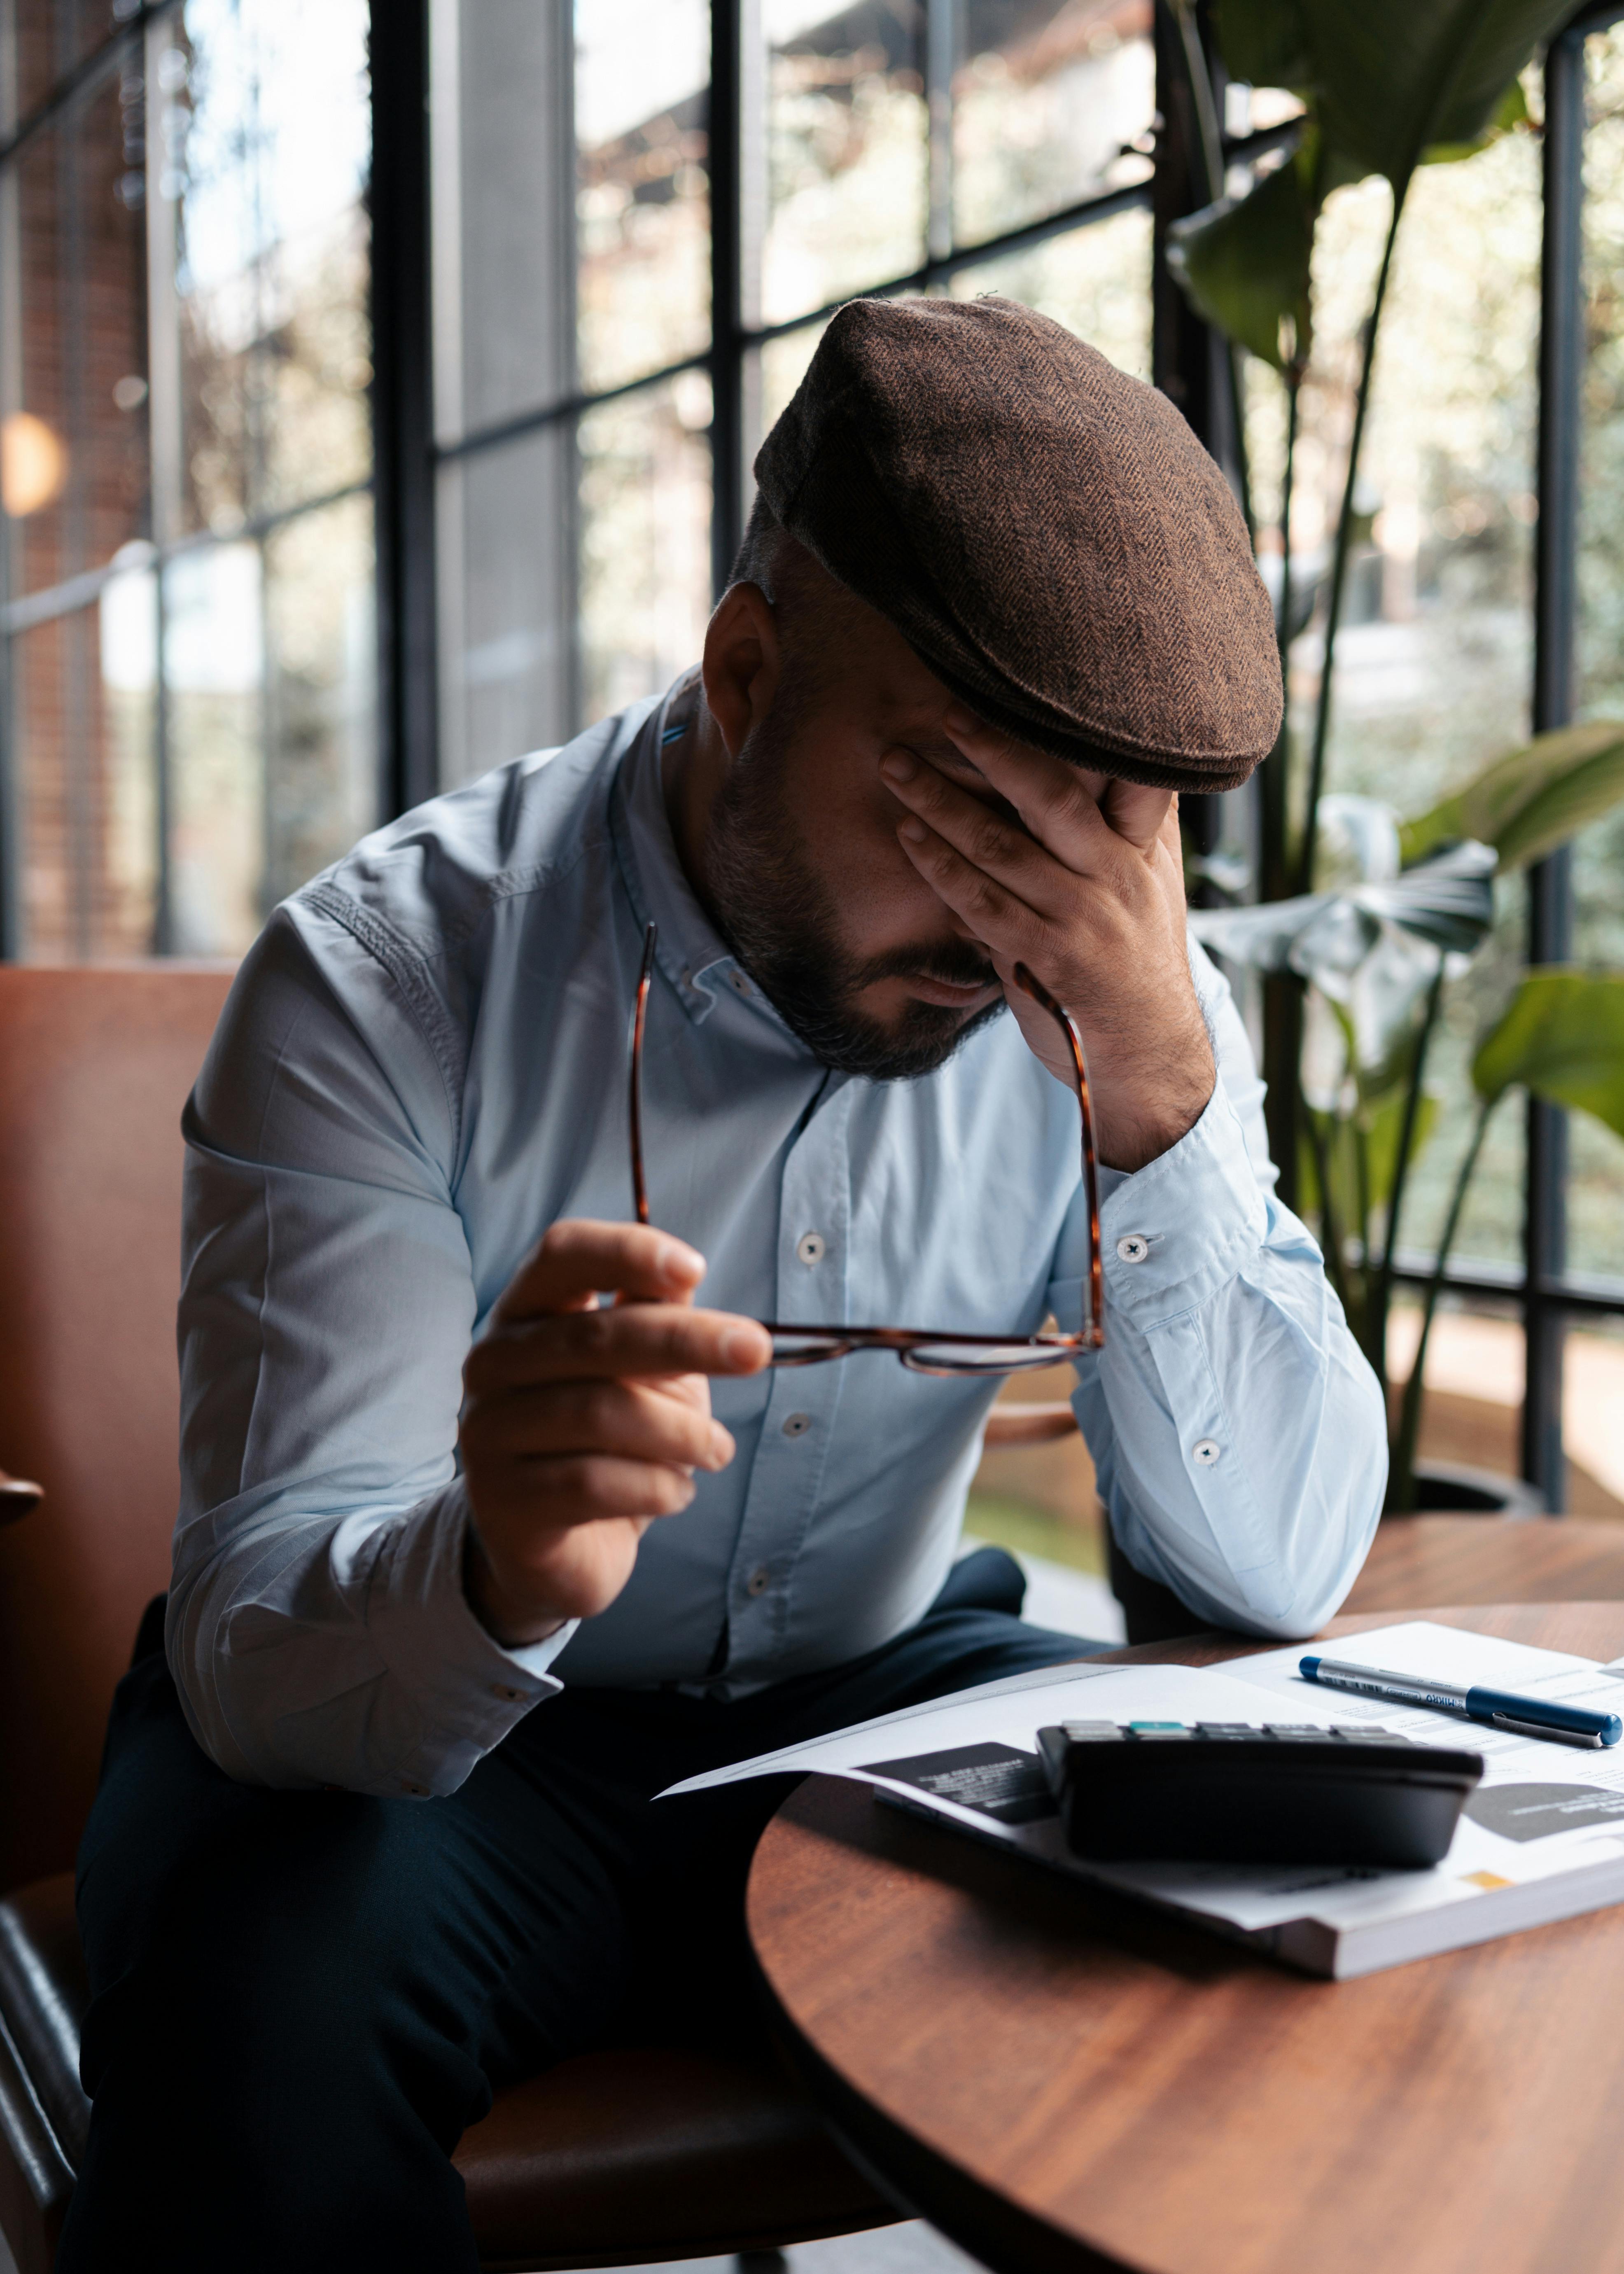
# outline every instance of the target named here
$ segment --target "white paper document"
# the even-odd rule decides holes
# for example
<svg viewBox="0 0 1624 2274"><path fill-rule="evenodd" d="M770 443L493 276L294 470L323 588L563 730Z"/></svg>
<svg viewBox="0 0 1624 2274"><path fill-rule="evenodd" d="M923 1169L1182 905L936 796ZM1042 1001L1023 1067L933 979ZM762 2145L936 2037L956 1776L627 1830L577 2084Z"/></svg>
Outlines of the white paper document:
<svg viewBox="0 0 1624 2274"><path fill-rule="evenodd" d="M821 1772L859 1779L980 1839L1186 1915L1314 1973L1350 1977L1624 1901L1624 1746L1588 1751L1493 1730L1455 1715L1394 1706L1315 1686L1297 1672L1305 1651L1459 1684L1478 1683L1624 1713L1624 1662L1609 1666L1420 1621L1340 1638L1328 1645L1294 1645L1208 1670L1164 1666L1067 1665L969 1690L674 1785L673 1795L766 1774ZM1100 1864L1071 1854L1036 1761L1036 1728L1070 1719L1382 1726L1416 1740L1480 1752L1486 1768L1442 1864L1426 1871L1190 1864Z"/></svg>

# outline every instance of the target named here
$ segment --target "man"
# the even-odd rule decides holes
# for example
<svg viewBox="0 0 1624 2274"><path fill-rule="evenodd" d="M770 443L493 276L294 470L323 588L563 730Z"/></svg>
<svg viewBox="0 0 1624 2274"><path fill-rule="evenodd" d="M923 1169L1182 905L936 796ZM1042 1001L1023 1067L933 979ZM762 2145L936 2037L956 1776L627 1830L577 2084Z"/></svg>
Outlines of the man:
<svg viewBox="0 0 1624 2274"><path fill-rule="evenodd" d="M1307 1633L1337 1606L1368 1545L1384 1486L1382 1412L1304 1228L1273 1200L1254 1069L1224 983L1186 945L1173 790L1241 780L1275 734L1281 695L1270 614L1229 493L1171 407L1031 311L994 301L848 306L757 461L762 502L695 674L547 757L523 760L381 832L277 912L244 968L188 1113L183 1487L166 1642L123 1685L81 1865L81 1913L94 1992L83 2059L95 2113L62 2263L215 2268L226 2233L235 2269L475 2264L451 2149L499 2082L613 2037L741 2029L739 1890L776 1788L654 1802L679 1777L920 1698L1086 1650L954 1592L949 1570L993 1382L906 1373L884 1353L773 1370L763 1319L1026 1335L1078 1324L1089 1257L1075 1088L1053 1024L1013 982L1019 961L1074 1014L1087 1044L1104 1171L1105 1345L1079 1366L1076 1399L1115 1532L1132 1561L1206 1616L1270 1636ZM658 925L642 1113L651 1224L630 1223L625 1037L648 923ZM174 2139L186 2141L188 2185L163 2189Z"/></svg>

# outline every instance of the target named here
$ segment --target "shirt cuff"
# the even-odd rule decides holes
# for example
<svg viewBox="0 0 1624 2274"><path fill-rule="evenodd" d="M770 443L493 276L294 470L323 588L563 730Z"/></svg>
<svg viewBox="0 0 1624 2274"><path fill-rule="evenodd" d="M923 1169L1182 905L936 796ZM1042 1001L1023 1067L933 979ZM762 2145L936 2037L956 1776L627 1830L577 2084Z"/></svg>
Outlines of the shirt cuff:
<svg viewBox="0 0 1624 2274"><path fill-rule="evenodd" d="M470 1513L464 1481L460 1476L408 1515L373 1568L365 1608L368 1636L392 1674L420 1706L423 1734L416 1761L403 1766L401 1789L419 1797L455 1790L482 1756L497 1745L533 1706L564 1686L548 1669L573 1637L580 1622L570 1621L540 1642L511 1649L500 1643L481 1623L466 1598L462 1573Z"/></svg>
<svg viewBox="0 0 1624 2274"><path fill-rule="evenodd" d="M1101 1213L1102 1259L1109 1299L1142 1332L1200 1305L1259 1253L1267 1234L1268 1215L1237 1116L1229 1102L1221 1072L1203 1114L1176 1146L1116 1185L1102 1202Z"/></svg>

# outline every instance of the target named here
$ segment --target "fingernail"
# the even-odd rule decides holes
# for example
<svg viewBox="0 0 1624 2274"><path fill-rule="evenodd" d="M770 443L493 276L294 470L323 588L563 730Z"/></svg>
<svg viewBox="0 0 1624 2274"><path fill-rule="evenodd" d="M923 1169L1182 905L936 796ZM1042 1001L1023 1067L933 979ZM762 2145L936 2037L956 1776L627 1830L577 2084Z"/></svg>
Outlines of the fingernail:
<svg viewBox="0 0 1624 2274"><path fill-rule="evenodd" d="M974 715L963 707L954 706L945 715L943 721L944 730L951 734L974 734L977 729L979 723Z"/></svg>
<svg viewBox="0 0 1624 2274"><path fill-rule="evenodd" d="M923 842L927 835L926 825L915 817L910 816L898 825L898 833L903 839L913 843Z"/></svg>
<svg viewBox="0 0 1624 2274"><path fill-rule="evenodd" d="M726 1466L733 1457L736 1448L730 1433L719 1425L713 1425L711 1435L712 1457L717 1468Z"/></svg>
<svg viewBox="0 0 1624 2274"><path fill-rule="evenodd" d="M721 1355L725 1365L744 1370L757 1365L760 1354L759 1331L745 1328L736 1328L724 1332L721 1343Z"/></svg>
<svg viewBox="0 0 1624 2274"><path fill-rule="evenodd" d="M880 762L880 771L888 779L899 783L905 783L914 779L918 772L918 763L912 755L904 750L898 749L887 752Z"/></svg>
<svg viewBox="0 0 1624 2274"><path fill-rule="evenodd" d="M686 1244L677 1240L666 1240L658 1251L658 1267L664 1275L674 1277L696 1280L703 1276L706 1266L703 1257Z"/></svg>

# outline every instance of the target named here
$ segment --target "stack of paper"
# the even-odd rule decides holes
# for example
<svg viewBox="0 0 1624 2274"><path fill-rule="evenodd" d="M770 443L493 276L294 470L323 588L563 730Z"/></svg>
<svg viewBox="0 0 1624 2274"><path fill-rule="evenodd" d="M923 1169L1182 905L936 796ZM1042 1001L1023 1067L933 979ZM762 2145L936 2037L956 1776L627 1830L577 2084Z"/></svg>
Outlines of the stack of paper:
<svg viewBox="0 0 1624 2274"><path fill-rule="evenodd" d="M1624 1901L1624 1746L1592 1752L1509 1735L1446 1713L1412 1710L1319 1689L1297 1673L1304 1645L1296 1645L1215 1669L1074 1665L986 1685L672 1787L676 1794L769 1773L817 1771L868 1781L898 1801L1034 1860L1163 1905L1313 1973L1342 1979ZM1069 1852L1036 1760L1036 1728L1071 1719L1380 1725L1415 1739L1481 1752L1486 1769L1442 1864L1423 1871L1089 1862ZM1336 1640L1339 1659L1464 1685L1483 1684L1613 1712L1624 1711L1624 1660L1609 1666L1418 1621Z"/></svg>

